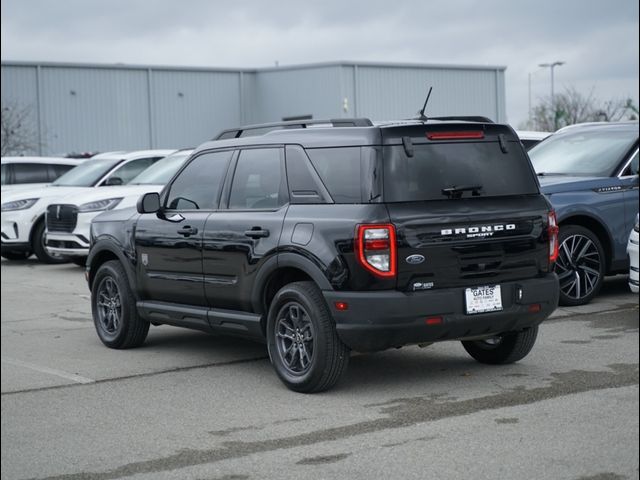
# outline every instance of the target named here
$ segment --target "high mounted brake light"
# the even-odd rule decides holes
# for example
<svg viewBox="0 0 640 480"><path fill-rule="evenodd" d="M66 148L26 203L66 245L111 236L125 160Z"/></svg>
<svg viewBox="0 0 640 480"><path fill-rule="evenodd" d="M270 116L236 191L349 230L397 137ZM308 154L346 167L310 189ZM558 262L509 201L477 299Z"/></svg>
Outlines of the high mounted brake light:
<svg viewBox="0 0 640 480"><path fill-rule="evenodd" d="M559 252L559 243L558 239L559 227L558 227L556 215L554 209L548 213L548 224L549 252L549 263L552 264L557 260Z"/></svg>
<svg viewBox="0 0 640 480"><path fill-rule="evenodd" d="M484 131L451 131L449 132L427 132L426 137L430 140L451 140L474 139L484 139Z"/></svg>
<svg viewBox="0 0 640 480"><path fill-rule="evenodd" d="M368 271L379 277L386 278L395 277L397 271L396 248L397 250L395 228L392 224L377 224L375 225L359 225L356 230L356 240L355 244L356 256L360 264Z"/></svg>

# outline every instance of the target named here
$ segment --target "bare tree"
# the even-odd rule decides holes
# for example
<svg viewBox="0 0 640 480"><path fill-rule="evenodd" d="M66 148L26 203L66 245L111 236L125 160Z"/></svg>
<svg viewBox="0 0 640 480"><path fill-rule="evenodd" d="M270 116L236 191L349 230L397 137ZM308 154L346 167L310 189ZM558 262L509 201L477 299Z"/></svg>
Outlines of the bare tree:
<svg viewBox="0 0 640 480"><path fill-rule="evenodd" d="M36 130L31 107L22 105L12 102L2 102L1 107L1 123L0 127L1 139L1 156L14 155L22 155L37 152L39 146L38 136Z"/></svg>
<svg viewBox="0 0 640 480"><path fill-rule="evenodd" d="M627 119L638 120L638 109L631 99L616 99L601 101L594 96L593 90L586 96L581 93L574 87L567 87L563 93L556 94L553 103L551 98L545 98L533 109L531 123L526 127L534 130L547 131L553 132L559 128L577 123L602 121L611 122Z"/></svg>

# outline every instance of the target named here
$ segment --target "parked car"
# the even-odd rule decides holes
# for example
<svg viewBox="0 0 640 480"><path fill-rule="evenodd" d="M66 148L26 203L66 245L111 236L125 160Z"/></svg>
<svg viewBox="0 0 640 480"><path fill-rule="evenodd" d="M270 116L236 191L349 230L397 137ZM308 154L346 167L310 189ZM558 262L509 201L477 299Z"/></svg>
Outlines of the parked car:
<svg viewBox="0 0 640 480"><path fill-rule="evenodd" d="M89 249L90 227L91 221L95 216L104 211L135 206L140 195L149 192L160 192L165 185L193 151L192 149L184 149L176 152L158 161L142 172L125 185L99 189L90 189L83 193L74 193L59 199L48 206L46 216L46 248L49 254L69 257L73 262L84 265Z"/></svg>
<svg viewBox="0 0 640 480"><path fill-rule="evenodd" d="M629 232L633 227L638 208L638 122L620 123L600 123L570 126L557 132L528 152L539 179L542 190L548 197L555 208L560 226L560 253L556 267L560 282L560 303L564 305L581 305L589 302L599 292L605 275L628 272L629 262L626 249Z"/></svg>
<svg viewBox="0 0 640 480"><path fill-rule="evenodd" d="M542 141L546 138L551 134L550 132L536 131L528 131L518 130L516 132L520 140L527 151Z"/></svg>
<svg viewBox="0 0 640 480"><path fill-rule="evenodd" d="M635 225L630 235L627 247L627 251L630 260L629 285L632 292L637 293L639 292L639 276L640 272L639 259L640 236L639 231L640 233L639 217L636 215Z"/></svg>
<svg viewBox="0 0 640 480"><path fill-rule="evenodd" d="M460 339L470 356L482 363L503 364L522 360L534 346L539 324L556 309L559 283L552 270L558 247L555 217L548 200L540 193L535 173L515 132L508 126L484 122L428 120L373 125L368 119L338 120L316 128L279 128L262 125L223 132L221 140L202 144L162 192L144 194L133 209L108 210L93 219L87 270L95 327L100 340L110 348L129 348L143 344L151 324L166 324L248 337L266 341L271 361L280 379L293 391L314 392L331 388L346 370L350 351L374 351L411 344Z"/></svg>
<svg viewBox="0 0 640 480"><path fill-rule="evenodd" d="M34 252L39 260L46 263L59 263L67 260L59 256L50 254L45 247L45 213L49 204L64 196L72 194L80 194L92 188L125 184L146 168L176 150L150 150L136 152L108 155L102 154L84 162L60 177L54 183L42 187L3 194L1 208L1 246L0 255L9 260L26 259Z"/></svg>
<svg viewBox="0 0 640 480"><path fill-rule="evenodd" d="M1 190L3 194L7 192L14 191L21 189L35 188L54 181L63 174L87 159L82 159L49 157L2 157L0 161L1 173Z"/></svg>

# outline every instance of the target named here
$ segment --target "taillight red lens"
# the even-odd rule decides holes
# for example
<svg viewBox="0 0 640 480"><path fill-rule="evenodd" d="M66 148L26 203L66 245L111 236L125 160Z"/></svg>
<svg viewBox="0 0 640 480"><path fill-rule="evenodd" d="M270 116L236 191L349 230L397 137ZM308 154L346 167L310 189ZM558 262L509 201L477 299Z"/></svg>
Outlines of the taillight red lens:
<svg viewBox="0 0 640 480"><path fill-rule="evenodd" d="M553 210L548 213L548 227L549 249L549 261L551 265L557 260L559 252L559 244L558 237L559 229L555 212Z"/></svg>
<svg viewBox="0 0 640 480"><path fill-rule="evenodd" d="M484 131L451 131L449 132L430 132L426 134L427 138L430 140L450 140L473 139L484 139Z"/></svg>
<svg viewBox="0 0 640 480"><path fill-rule="evenodd" d="M356 232L356 240L355 244L356 256L360 264L368 271L380 277L387 278L396 276L397 271L396 248L397 250L395 228L392 224L377 224L375 225L358 225Z"/></svg>

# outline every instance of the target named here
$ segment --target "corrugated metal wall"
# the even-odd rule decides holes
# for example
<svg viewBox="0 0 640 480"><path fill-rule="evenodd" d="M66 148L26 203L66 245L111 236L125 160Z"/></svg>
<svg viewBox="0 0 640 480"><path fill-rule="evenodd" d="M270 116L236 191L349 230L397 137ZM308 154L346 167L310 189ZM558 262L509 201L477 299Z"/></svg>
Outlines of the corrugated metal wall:
<svg viewBox="0 0 640 480"><path fill-rule="evenodd" d="M74 151L85 151L154 148L175 148L195 146L211 138L221 129L242 124L279 121L284 118L311 115L314 119L364 116L376 120L413 117L422 105L429 85L435 87L427 110L429 115L484 115L498 121L505 121L504 67L465 67L355 63L334 63L250 70L198 69L163 67L2 62L2 100L31 107L35 129L40 134L43 154L56 154Z"/></svg>
<svg viewBox="0 0 640 480"><path fill-rule="evenodd" d="M178 148L193 147L213 138L221 129L241 124L240 91L240 74L231 72L186 72L153 70L151 74L151 90L153 145L160 148Z"/></svg>
<svg viewBox="0 0 640 480"><path fill-rule="evenodd" d="M496 121L503 121L505 116L501 107L505 103L499 99L501 93L498 89L496 71L471 69L421 68L400 68L356 66L354 74L356 78L358 115L378 119L410 118L416 115L423 105L429 86L433 87L426 113L431 116L470 115L486 116Z"/></svg>
<svg viewBox="0 0 640 480"><path fill-rule="evenodd" d="M294 68L281 68L259 71L256 76L255 110L254 115L246 120L250 123L261 123L273 121L280 121L285 118L311 115L315 118L323 118L340 117L341 103L341 87L340 66L330 66Z"/></svg>

